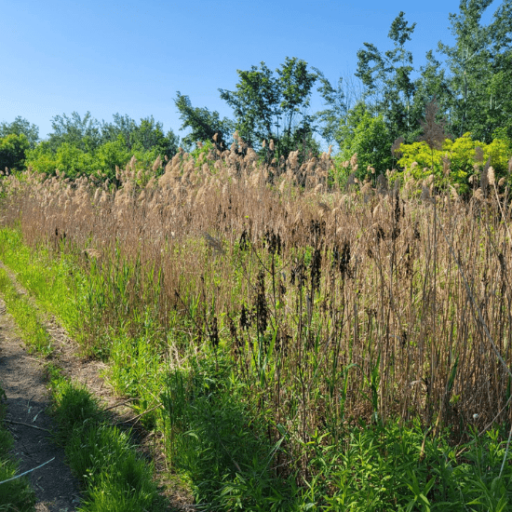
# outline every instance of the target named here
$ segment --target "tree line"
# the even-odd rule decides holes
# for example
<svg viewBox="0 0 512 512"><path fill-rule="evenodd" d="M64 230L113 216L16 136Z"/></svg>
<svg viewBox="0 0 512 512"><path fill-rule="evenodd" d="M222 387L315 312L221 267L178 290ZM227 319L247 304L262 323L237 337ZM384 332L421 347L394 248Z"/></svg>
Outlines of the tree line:
<svg viewBox="0 0 512 512"><path fill-rule="evenodd" d="M273 141L274 156L286 158L290 152L298 150L306 158L320 152L318 136L336 147L341 159L348 159L356 152L362 172L371 166L377 174L397 165L401 145L411 145L419 142L428 105L435 105L435 121L442 124L447 138L458 139L468 134L482 145L498 140L511 142L512 135L512 0L503 0L496 8L488 24L481 19L494 0L461 0L458 12L449 16L453 45L439 42L436 50L429 50L424 65L415 67L414 57L408 46L413 39L416 23L410 23L402 11L393 21L388 32L389 46L381 50L369 41L357 52L357 68L354 77L342 77L334 84L318 69L295 57L289 58L276 70L271 70L264 62L247 70L238 70L238 81L233 90L218 89L220 96L233 111L229 119L205 107L195 107L187 95L177 91L174 101L182 123L181 128L189 133L181 139L171 130L164 134L162 123L148 117L137 122L126 115L114 114L112 122L98 122L88 113L82 118L77 112L52 118L52 132L45 141L38 138L38 128L19 116L13 123L0 123L0 168L20 168L28 165L43 172L54 172L56 168L71 176L100 169L107 175L134 156L141 162L149 162L158 156L171 158L181 147L190 152L198 142L211 141L219 150L232 145L234 133L263 157L269 149L265 142ZM321 95L325 107L317 113L310 113L311 97L316 92Z"/></svg>

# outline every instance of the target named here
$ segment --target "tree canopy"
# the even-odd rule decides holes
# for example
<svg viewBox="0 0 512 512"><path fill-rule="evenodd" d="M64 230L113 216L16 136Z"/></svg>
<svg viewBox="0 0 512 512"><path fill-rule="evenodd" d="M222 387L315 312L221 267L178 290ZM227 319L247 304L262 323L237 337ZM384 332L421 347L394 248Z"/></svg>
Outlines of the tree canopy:
<svg viewBox="0 0 512 512"><path fill-rule="evenodd" d="M38 127L22 117L18 116L14 121L10 123L4 122L0 123L0 138L6 137L9 135L24 135L27 139L31 148L35 146L39 140L39 131Z"/></svg>
<svg viewBox="0 0 512 512"><path fill-rule="evenodd" d="M207 108L193 107L189 97L182 94L178 91L174 100L182 121L181 129L191 129L190 133L183 138L184 145L190 147L198 141L212 141L216 133L217 134L216 141L219 147L226 146L230 140L234 125L232 121L225 118L221 119L217 111L210 112Z"/></svg>
<svg viewBox="0 0 512 512"><path fill-rule="evenodd" d="M316 73L309 71L306 62L300 59L287 57L284 63L273 72L262 62L259 67L253 66L247 71L238 70L239 80L234 91L219 89L221 98L233 109L235 120L235 127L244 142L257 149L261 147L262 141L273 140L278 154L286 156L299 145L311 139L313 130L312 117L308 112L312 90L317 78Z"/></svg>

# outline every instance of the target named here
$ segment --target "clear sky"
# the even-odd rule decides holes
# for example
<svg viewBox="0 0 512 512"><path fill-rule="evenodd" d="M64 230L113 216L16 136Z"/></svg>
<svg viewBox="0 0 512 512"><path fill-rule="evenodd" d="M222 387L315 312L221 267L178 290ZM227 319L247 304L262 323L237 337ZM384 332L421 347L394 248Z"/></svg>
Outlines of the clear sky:
<svg viewBox="0 0 512 512"><path fill-rule="evenodd" d="M447 14L458 11L459 0L431 0L424 2L397 0L336 0L261 0L254 2L227 0L160 1L156 0L81 0L0 0L0 47L2 51L2 74L0 80L0 121L11 122L18 114L39 126L41 138L51 132L51 117L76 111L82 116L88 111L97 119L111 121L113 113L127 114L136 120L150 115L177 133L181 124L173 99L177 91L189 95L193 105L219 111L229 117L231 110L219 97L218 88L234 89L237 81L237 69L247 69L263 61L274 70L288 57L297 57L322 70L332 82L355 71L357 63L356 53L365 42L375 43L382 52L392 47L387 35L392 21L403 9L409 22L418 22L410 47L417 64L423 64L426 51L436 48L438 41L452 42ZM312 111L321 108L320 99L314 99Z"/></svg>

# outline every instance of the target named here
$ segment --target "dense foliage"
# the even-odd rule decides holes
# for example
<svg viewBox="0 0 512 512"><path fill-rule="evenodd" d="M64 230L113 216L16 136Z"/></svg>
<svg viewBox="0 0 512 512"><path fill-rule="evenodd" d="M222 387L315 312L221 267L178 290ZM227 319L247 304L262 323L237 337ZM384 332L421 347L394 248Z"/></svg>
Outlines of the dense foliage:
<svg viewBox="0 0 512 512"><path fill-rule="evenodd" d="M144 118L138 123L126 115L115 114L111 123L96 121L88 112L82 118L76 111L70 115L57 115L52 120L53 131L46 140L39 141L37 128L21 118L17 118L13 123L0 125L0 160L1 168L16 169L20 170L28 166L41 173L54 174L58 170L68 177L75 178L81 175L95 175L114 180L117 168L122 167L134 157L141 167L148 167L159 155L162 160L176 155L180 139L171 131L164 135L162 123L155 121L153 117Z"/></svg>
<svg viewBox="0 0 512 512"><path fill-rule="evenodd" d="M467 133L455 140L446 139L439 149L429 147L425 141L415 142L411 144L401 144L400 150L402 157L398 160L398 164L411 170L413 176L417 179L426 179L430 174L449 183L459 186L461 192L467 192L470 182L470 178L475 175L479 177L481 172L485 168L493 167L498 178L503 177L509 172L509 161L512 151L510 140L504 139L495 139L491 143L486 144L477 140L473 140L470 133Z"/></svg>

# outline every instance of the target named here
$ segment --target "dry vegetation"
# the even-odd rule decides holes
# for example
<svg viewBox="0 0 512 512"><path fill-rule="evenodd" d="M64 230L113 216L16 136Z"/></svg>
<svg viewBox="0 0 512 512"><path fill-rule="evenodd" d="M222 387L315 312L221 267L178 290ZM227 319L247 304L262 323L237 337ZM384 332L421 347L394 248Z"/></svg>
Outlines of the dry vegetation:
<svg viewBox="0 0 512 512"><path fill-rule="evenodd" d="M512 240L509 230L511 210L508 191L495 182L492 169L484 169L483 187L463 201L453 189L441 193L430 180L417 184L407 172L360 184L352 175L341 188L331 176L333 165L329 154L300 165L296 152L285 162L258 163L255 154L240 141L230 152L204 154L196 160L181 151L164 166L158 160L151 171L137 170L134 161L118 173L116 186L83 177L73 182L58 176L46 178L30 171L21 178L7 177L1 182L5 195L2 223L12 226L19 221L27 243L51 242L57 251L67 245L80 250L84 266L95 264L111 287L89 322L85 337L91 345L108 327L150 311L159 326L152 339L172 367L182 364L191 350L200 355L205 346L228 355L239 378L252 388L257 405L291 433L289 447L302 454L297 463L306 472L308 441L319 431L335 441L342 425L362 418L370 422L398 416L405 421L420 417L424 425L436 429L450 424L457 439L470 423L482 430L494 422L511 422L512 307ZM123 262L132 262L124 290L114 283L114 275L123 270Z"/></svg>

